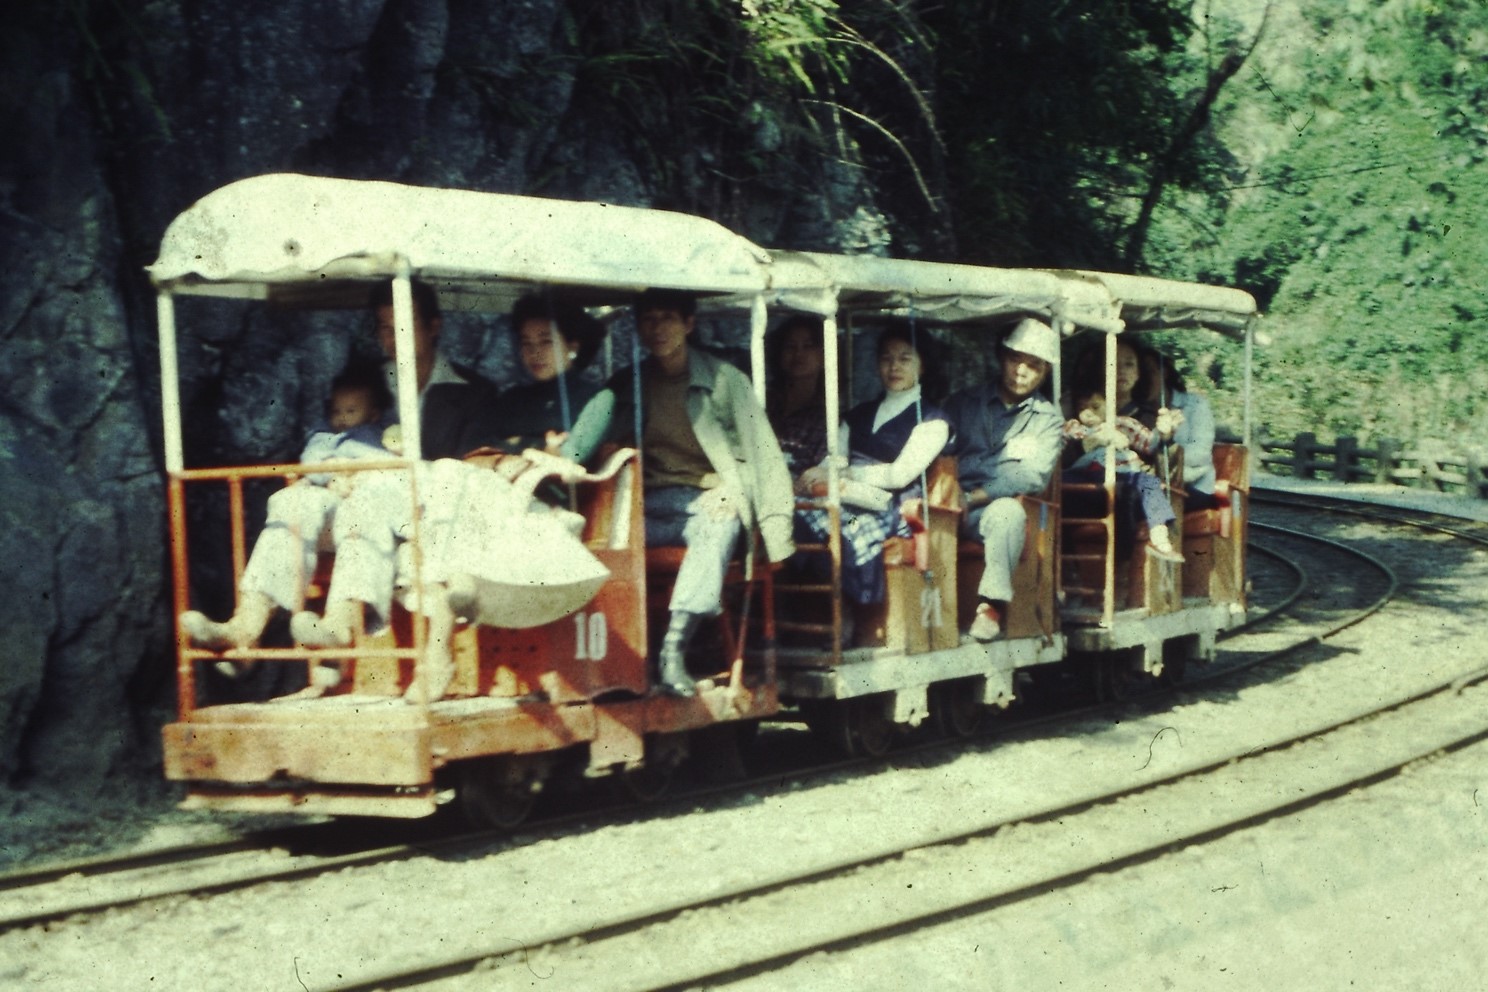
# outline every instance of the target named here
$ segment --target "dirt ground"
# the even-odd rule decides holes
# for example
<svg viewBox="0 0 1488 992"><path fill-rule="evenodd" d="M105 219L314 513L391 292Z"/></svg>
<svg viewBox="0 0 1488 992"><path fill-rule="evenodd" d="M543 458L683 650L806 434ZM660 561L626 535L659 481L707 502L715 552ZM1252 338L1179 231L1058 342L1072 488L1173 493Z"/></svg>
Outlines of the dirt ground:
<svg viewBox="0 0 1488 992"><path fill-rule="evenodd" d="M1033 810L1113 777L1150 774L1284 731L1300 719L1356 711L1428 676L1466 671L1488 663L1477 634L1488 555L1454 551L1448 565L1434 555L1442 539L1419 543L1398 604L1337 640L1304 665L1121 721L1089 721L1070 732L966 746L934 759L907 760L860 773L830 775L716 802L678 803L616 822L579 826L543 838L524 834L471 857L414 859L201 899L166 899L134 909L0 934L0 987L60 989L302 989L391 968L405 957L528 937L573 918L598 921L660 898L704 892L821 857L910 837L934 826ZM843 953L813 956L746 983L750 989L956 989L1488 989L1483 925L1488 910L1488 745L1477 745L1318 807L978 916ZM219 820L167 813L147 790L98 809L59 802L10 808L0 838L10 859L79 852L111 837L123 844L158 843L220 831ZM589 988L528 960L469 977L440 988ZM707 953L691 942L654 948L659 955ZM906 859L906 884L935 885ZM852 911L836 905L811 908L824 914ZM1074 829L1060 843L1082 843Z"/></svg>

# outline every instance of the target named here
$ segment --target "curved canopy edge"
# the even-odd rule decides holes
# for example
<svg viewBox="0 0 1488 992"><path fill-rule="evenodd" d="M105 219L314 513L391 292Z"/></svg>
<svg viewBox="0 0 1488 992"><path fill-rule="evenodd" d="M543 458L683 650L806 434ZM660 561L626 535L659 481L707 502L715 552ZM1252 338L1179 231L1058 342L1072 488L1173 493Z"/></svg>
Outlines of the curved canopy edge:
<svg viewBox="0 0 1488 992"><path fill-rule="evenodd" d="M314 296L313 285L391 277L405 263L414 275L451 284L467 284L472 293L494 282L579 284L631 292L651 286L706 292L756 293L765 289L767 254L747 240L706 219L670 211L462 190L421 188L385 182L334 179L292 174L272 174L238 181L211 192L178 216L165 232L157 261L147 268L154 284L186 293L205 292L228 296L236 285L252 296L251 285L299 286L299 296Z"/></svg>

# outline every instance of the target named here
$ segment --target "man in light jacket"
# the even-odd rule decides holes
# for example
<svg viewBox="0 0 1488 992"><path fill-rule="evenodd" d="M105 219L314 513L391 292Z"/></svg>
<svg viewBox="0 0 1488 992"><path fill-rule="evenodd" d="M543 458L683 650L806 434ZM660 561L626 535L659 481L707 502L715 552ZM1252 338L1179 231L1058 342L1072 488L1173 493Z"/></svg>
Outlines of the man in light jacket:
<svg viewBox="0 0 1488 992"><path fill-rule="evenodd" d="M952 396L944 406L956 428L952 453L958 456L960 481L964 489L967 514L962 526L963 535L983 541L985 569L977 590L979 601L969 634L981 642L1000 638L1013 596L1012 575L1024 547L1026 515L1016 496L1040 492L1049 484L1063 446L1062 417L1053 403L1037 392L1059 358L1059 337L1049 324L1030 318L1020 321L999 347L999 378Z"/></svg>
<svg viewBox="0 0 1488 992"><path fill-rule="evenodd" d="M723 580L740 531L758 527L770 562L780 562L795 551L791 536L794 499L791 480L779 444L746 376L727 362L690 346L689 338L695 326L695 297L685 292L653 289L640 294L634 306L638 336L650 356L636 368L621 370L608 388L615 394L609 435L638 442L642 459L647 546L686 546L669 605L670 617L658 660L661 688L674 695L691 695L696 688L686 669L685 651L702 619L720 613ZM640 417L635 414L636 379L639 383Z"/></svg>

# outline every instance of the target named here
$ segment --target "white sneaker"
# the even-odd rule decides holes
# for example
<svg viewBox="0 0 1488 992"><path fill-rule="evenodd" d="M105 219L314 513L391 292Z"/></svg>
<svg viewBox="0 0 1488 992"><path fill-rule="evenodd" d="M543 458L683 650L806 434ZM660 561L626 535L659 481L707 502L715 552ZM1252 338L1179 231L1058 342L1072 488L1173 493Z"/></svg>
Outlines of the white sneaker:
<svg viewBox="0 0 1488 992"><path fill-rule="evenodd" d="M986 603L980 603L977 608L975 616L969 631L971 638L981 642L990 642L999 638L1002 634L1002 629L993 607Z"/></svg>
<svg viewBox="0 0 1488 992"><path fill-rule="evenodd" d="M331 665L321 664L313 667L310 672L309 681L312 686L325 690L339 686L343 678L339 665Z"/></svg>
<svg viewBox="0 0 1488 992"><path fill-rule="evenodd" d="M212 621L199 611L192 610L181 613L178 621L191 643L198 647L216 650L222 650L238 646L233 641L228 623Z"/></svg>
<svg viewBox="0 0 1488 992"><path fill-rule="evenodd" d="M300 611L291 618L290 631L293 638L297 643L307 647L344 647L350 645L350 637L334 628L321 617L310 611Z"/></svg>
<svg viewBox="0 0 1488 992"><path fill-rule="evenodd" d="M1166 526L1150 528L1147 552L1150 556L1162 561L1173 563L1180 563L1184 560L1182 554L1174 549Z"/></svg>
<svg viewBox="0 0 1488 992"><path fill-rule="evenodd" d="M1148 556L1158 560L1175 564L1184 562L1183 556L1170 547L1166 549L1161 548L1155 544L1149 542L1147 549Z"/></svg>
<svg viewBox="0 0 1488 992"><path fill-rule="evenodd" d="M453 663L441 663L427 659L424 664L417 673L405 691L403 698L410 703L426 702L431 703L444 699L455 673Z"/></svg>

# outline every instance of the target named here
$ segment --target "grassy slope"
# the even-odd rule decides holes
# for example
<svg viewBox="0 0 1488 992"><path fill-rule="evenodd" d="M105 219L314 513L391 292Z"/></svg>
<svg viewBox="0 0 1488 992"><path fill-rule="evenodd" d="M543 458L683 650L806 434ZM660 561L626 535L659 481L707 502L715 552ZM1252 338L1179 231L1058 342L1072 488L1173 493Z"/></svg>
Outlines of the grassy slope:
<svg viewBox="0 0 1488 992"><path fill-rule="evenodd" d="M1327 437L1336 433L1449 438L1460 431L1488 428L1488 338L1476 325L1488 312L1488 154L1488 134L1480 111L1488 73L1488 9L1470 0L1434 5L1399 0L1373 5L1330 0L1306 5L1306 14L1280 3L1252 67L1233 82L1222 117L1225 141L1241 161L1226 215L1195 201L1172 204L1163 217L1152 259L1166 270L1194 276L1207 271L1266 296L1268 346L1258 356L1257 420L1280 435L1310 428ZM1226 380L1216 399L1225 418L1235 422L1239 405ZM1452 19L1446 30L1427 18L1433 5Z"/></svg>

